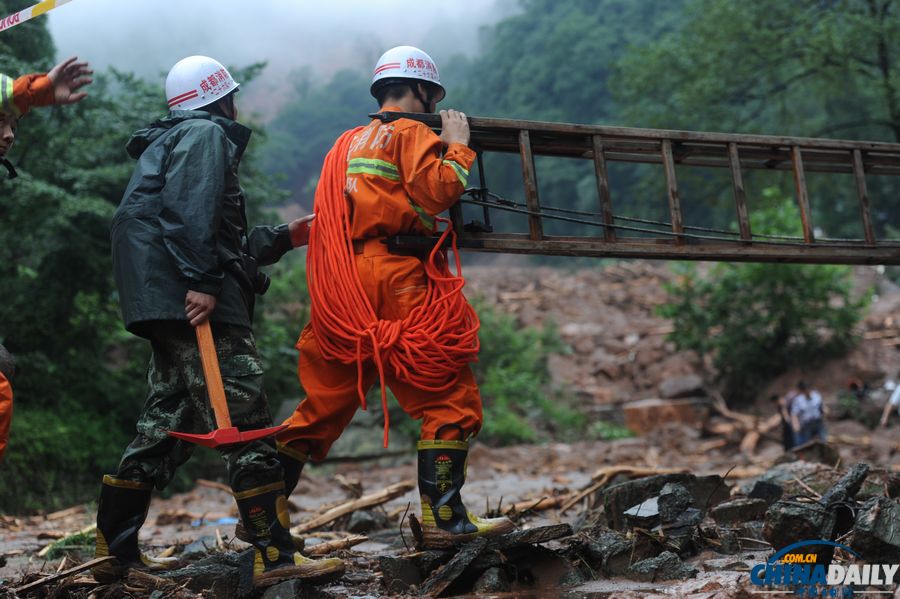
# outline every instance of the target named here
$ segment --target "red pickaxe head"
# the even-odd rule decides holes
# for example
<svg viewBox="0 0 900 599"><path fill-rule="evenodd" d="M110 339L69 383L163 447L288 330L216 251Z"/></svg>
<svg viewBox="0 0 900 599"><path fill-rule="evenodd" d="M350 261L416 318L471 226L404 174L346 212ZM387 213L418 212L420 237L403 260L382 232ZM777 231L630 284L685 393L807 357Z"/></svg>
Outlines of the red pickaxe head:
<svg viewBox="0 0 900 599"><path fill-rule="evenodd" d="M281 425L267 428L248 431L239 431L236 427L220 428L205 434L191 434L172 431L167 432L170 436L210 448L215 448L226 445L241 443L245 443L272 436L285 429L288 425Z"/></svg>
<svg viewBox="0 0 900 599"><path fill-rule="evenodd" d="M169 431L168 435L190 442L212 448L239 443L246 443L274 435L285 429L288 425L283 425L248 431L239 431L236 427L232 426L210 325L208 320L196 326L195 330L209 398L215 417L217 429L207 434L193 434Z"/></svg>

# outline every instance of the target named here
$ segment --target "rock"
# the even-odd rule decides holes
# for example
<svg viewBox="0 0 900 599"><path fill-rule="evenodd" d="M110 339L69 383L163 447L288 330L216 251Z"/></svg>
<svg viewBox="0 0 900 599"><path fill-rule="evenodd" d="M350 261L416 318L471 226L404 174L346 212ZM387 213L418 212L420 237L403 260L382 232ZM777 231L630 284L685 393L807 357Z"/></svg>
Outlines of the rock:
<svg viewBox="0 0 900 599"><path fill-rule="evenodd" d="M831 539L836 519L835 513L817 503L805 503L782 501L778 501L767 510L765 517L765 526L763 532L766 541L770 543L773 549L777 551L795 542L812 539ZM826 558L830 559L830 550Z"/></svg>
<svg viewBox="0 0 900 599"><path fill-rule="evenodd" d="M184 568L167 572L158 572L158 576L181 583L186 583L189 590L199 593L208 592L210 596L223 599L242 598L253 594L253 582L252 577L254 554L254 549L249 549L239 553L214 554Z"/></svg>
<svg viewBox="0 0 900 599"><path fill-rule="evenodd" d="M637 505L633 506L624 512L625 518L629 526L648 529L652 528L657 524L659 520L658 497L652 497Z"/></svg>
<svg viewBox="0 0 900 599"><path fill-rule="evenodd" d="M693 504L693 497L687 489L682 485L675 483L668 483L661 489L658 500L659 514L660 520L664 523L674 522L679 516L684 511Z"/></svg>
<svg viewBox="0 0 900 599"><path fill-rule="evenodd" d="M698 570L691 566L684 564L676 554L669 551L664 551L658 556L637 562L628 569L628 576L632 579L643 582L654 582L659 581L690 578L696 576Z"/></svg>
<svg viewBox="0 0 900 599"><path fill-rule="evenodd" d="M422 581L422 576L419 568L414 561L409 558L388 556L380 556L378 562L382 573L382 577L386 591L390 594L401 594L407 592L412 585L419 585Z"/></svg>
<svg viewBox="0 0 900 599"><path fill-rule="evenodd" d="M217 542L215 537L211 535L204 535L187 545L183 550L180 557L189 558L196 557L207 554L211 549L215 549L217 546Z"/></svg>
<svg viewBox="0 0 900 599"><path fill-rule="evenodd" d="M900 504L886 497L877 497L869 500L861 507L856 517L848 545L859 552L866 561L882 563L895 563L900 562Z"/></svg>
<svg viewBox="0 0 900 599"><path fill-rule="evenodd" d="M667 483L678 483L688 490L693 498L693 504L702 511L729 498L730 494L730 486L718 475L701 476L685 473L658 475L627 481L613 485L600 492L608 527L617 530L623 530L626 524L623 512L627 509L657 495Z"/></svg>
<svg viewBox="0 0 900 599"><path fill-rule="evenodd" d="M887 495L890 498L895 499L900 497L900 475L891 473L889 473L886 478L885 486Z"/></svg>
<svg viewBox="0 0 900 599"><path fill-rule="evenodd" d="M365 510L358 510L351 515L347 528L348 531L357 534L364 534L379 528L383 528L385 519L382 513Z"/></svg>
<svg viewBox="0 0 900 599"><path fill-rule="evenodd" d="M473 592L479 595L506 592L510 591L510 584L506 573L498 567L493 567L486 570L479 578L476 582L473 588Z"/></svg>
<svg viewBox="0 0 900 599"><path fill-rule="evenodd" d="M783 494L783 490L780 485L762 480L757 480L754 484L748 495L749 498L756 499L763 499L769 506L779 499L780 499Z"/></svg>
<svg viewBox="0 0 900 599"><path fill-rule="evenodd" d="M764 519L768 504L763 498L747 498L740 498L724 502L711 509L710 514L717 524L723 525L732 524L754 520Z"/></svg>
<svg viewBox="0 0 900 599"><path fill-rule="evenodd" d="M347 596L334 594L315 586L304 583L298 580L288 580L272 586L265 590L261 599L336 599L340 596ZM218 599L224 599L217 595L213 595Z"/></svg>
<svg viewBox="0 0 900 599"><path fill-rule="evenodd" d="M604 530L584 544L580 551L587 560L592 568L599 569L605 576L617 576L625 574L633 561L639 561L651 557L657 556L661 551L659 544L651 542L649 538L643 535L628 540L623 534L614 531Z"/></svg>
<svg viewBox="0 0 900 599"><path fill-rule="evenodd" d="M622 408L624 417L625 426L635 434L642 435L649 433L665 425L676 423L686 424L698 430L708 415L709 407L705 401L685 399L645 399L626 403Z"/></svg>
<svg viewBox="0 0 900 599"><path fill-rule="evenodd" d="M703 379L699 376L695 374L666 378L659 386L659 393L662 398L671 399L701 396L704 395L703 388Z"/></svg>

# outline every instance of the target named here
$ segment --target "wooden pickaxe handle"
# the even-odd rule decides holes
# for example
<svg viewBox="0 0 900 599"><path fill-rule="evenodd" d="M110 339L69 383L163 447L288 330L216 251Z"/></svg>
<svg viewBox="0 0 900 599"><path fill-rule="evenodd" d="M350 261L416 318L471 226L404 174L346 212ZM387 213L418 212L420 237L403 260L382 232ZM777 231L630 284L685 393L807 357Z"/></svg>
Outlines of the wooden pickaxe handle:
<svg viewBox="0 0 900 599"><path fill-rule="evenodd" d="M231 428L232 425L226 399L213 337L209 320L195 327L201 361L203 366L204 376L209 397L215 416L217 428Z"/></svg>

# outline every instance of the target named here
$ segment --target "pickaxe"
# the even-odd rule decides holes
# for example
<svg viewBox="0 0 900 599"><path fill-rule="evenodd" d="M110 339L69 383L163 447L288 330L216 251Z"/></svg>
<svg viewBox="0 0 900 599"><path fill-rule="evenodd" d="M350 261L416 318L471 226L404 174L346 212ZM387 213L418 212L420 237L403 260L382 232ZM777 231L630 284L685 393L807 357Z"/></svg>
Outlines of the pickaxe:
<svg viewBox="0 0 900 599"><path fill-rule="evenodd" d="M169 435L186 441L212 448L239 443L245 443L271 436L285 429L288 425L282 425L250 431L240 431L232 425L226 399L210 324L208 320L195 327L199 350L207 389L217 426L216 430L206 434L192 434L170 431Z"/></svg>

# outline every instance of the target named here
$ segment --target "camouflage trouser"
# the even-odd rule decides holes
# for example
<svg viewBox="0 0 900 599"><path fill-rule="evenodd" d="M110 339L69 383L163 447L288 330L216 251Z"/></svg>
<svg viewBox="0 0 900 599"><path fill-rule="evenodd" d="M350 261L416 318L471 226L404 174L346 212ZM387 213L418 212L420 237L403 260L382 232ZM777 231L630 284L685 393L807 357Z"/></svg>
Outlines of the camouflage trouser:
<svg viewBox="0 0 900 599"><path fill-rule="evenodd" d="M176 469L190 457L195 445L167 436L167 430L194 433L207 433L215 429L215 420L207 395L197 343L193 329L185 322L162 321L154 329L151 341L153 351L148 372L149 393L137 423L137 435L124 452L117 474L119 478L151 483L161 490L172 480ZM243 431L271 426L271 419L262 383L262 366L251 330L242 327L213 324L213 333L232 424ZM281 481L283 476L272 441L263 440L218 448L226 463L230 485L237 492Z"/></svg>

